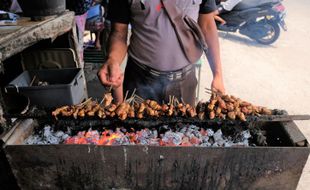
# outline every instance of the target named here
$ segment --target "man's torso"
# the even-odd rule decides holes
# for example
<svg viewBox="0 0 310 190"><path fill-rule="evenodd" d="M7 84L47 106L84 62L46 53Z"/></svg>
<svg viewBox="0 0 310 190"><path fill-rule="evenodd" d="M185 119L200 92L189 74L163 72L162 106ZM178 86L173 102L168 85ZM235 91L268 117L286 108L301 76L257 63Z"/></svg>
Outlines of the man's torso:
<svg viewBox="0 0 310 190"><path fill-rule="evenodd" d="M162 5L160 0L133 0L130 8L131 18L130 22L132 25L132 34L129 49L129 55L136 61L142 64L144 64L161 71L173 71L184 67L189 64L190 64L186 58L182 50L173 27ZM194 19L197 20L199 12L199 8L202 0L176 0L176 6Z"/></svg>

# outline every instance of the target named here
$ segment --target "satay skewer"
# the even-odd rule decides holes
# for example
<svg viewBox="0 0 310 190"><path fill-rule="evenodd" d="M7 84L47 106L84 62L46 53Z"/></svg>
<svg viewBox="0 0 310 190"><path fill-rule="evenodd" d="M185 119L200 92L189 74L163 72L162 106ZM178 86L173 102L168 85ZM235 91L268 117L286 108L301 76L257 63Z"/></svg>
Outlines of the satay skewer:
<svg viewBox="0 0 310 190"><path fill-rule="evenodd" d="M215 93L217 95L223 96L221 95L224 95L220 92L215 91L209 88L205 88L205 90L210 91L208 92Z"/></svg>
<svg viewBox="0 0 310 190"><path fill-rule="evenodd" d="M113 88L112 84L109 88L109 92L111 92Z"/></svg>
<svg viewBox="0 0 310 190"><path fill-rule="evenodd" d="M123 102L125 102L126 101L129 91L127 89Z"/></svg>
<svg viewBox="0 0 310 190"><path fill-rule="evenodd" d="M29 85L30 86L32 86L37 77L36 75L35 75Z"/></svg>
<svg viewBox="0 0 310 190"><path fill-rule="evenodd" d="M181 101L184 105L185 104L184 100L181 96Z"/></svg>
<svg viewBox="0 0 310 190"><path fill-rule="evenodd" d="M133 90L132 96L131 94L131 98L133 98L135 96L136 88Z"/></svg>
<svg viewBox="0 0 310 190"><path fill-rule="evenodd" d="M91 98L89 98L83 102L79 104L75 105L78 107L81 107L88 103L88 102L92 100L92 96Z"/></svg>
<svg viewBox="0 0 310 190"><path fill-rule="evenodd" d="M139 100L143 102L145 100L143 98L137 95L134 96Z"/></svg>

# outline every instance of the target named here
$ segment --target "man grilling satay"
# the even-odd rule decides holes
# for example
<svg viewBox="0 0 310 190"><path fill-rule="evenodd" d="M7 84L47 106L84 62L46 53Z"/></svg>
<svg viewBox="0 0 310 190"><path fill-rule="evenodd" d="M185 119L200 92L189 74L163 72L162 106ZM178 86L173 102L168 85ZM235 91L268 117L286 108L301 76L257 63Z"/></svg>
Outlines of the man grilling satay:
<svg viewBox="0 0 310 190"><path fill-rule="evenodd" d="M109 41L109 50L107 62L101 68L98 73L98 77L104 85L113 86L115 92L114 97L118 100L122 100L123 96L122 89L123 82L123 93L128 91L130 95L136 88L136 94L145 99L152 99L161 103L163 101L168 102L170 95L194 106L195 101L197 81L195 74L195 66L189 62L182 50L175 31L163 6L160 0L110 0L108 16L112 23L112 28ZM190 17L197 21L205 37L205 40L209 48L207 57L213 74L213 80L211 84L212 89L221 93L225 92L222 76L221 61L220 57L218 36L214 18L214 13L217 9L214 0L165 0L174 2L177 7ZM125 57L128 51L128 59L124 76L121 70L120 65ZM127 36L129 23L132 27L132 35L130 39L130 45L127 47Z"/></svg>

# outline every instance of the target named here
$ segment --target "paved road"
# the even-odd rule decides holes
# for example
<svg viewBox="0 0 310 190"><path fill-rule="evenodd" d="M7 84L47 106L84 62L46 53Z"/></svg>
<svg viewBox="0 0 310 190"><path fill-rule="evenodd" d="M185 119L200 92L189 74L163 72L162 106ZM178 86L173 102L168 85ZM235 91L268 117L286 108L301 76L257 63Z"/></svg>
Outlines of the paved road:
<svg viewBox="0 0 310 190"><path fill-rule="evenodd" d="M290 114L310 114L310 52L309 48L310 40L310 27L309 23L310 13L310 0L287 0L283 2L287 9L288 14L286 20L289 30L281 33L280 38L277 42L270 46L259 45L254 41L242 36L233 34L220 33L221 52L227 93L235 95L259 105L268 106L272 108L279 108L287 110ZM310 186L310 159L305 168L298 186L298 190L307 190ZM203 78L201 84L201 90L208 86L211 80L211 74L208 65L204 64L202 71ZM298 126L310 141L310 122L298 122ZM201 92L200 99L208 99L207 95Z"/></svg>

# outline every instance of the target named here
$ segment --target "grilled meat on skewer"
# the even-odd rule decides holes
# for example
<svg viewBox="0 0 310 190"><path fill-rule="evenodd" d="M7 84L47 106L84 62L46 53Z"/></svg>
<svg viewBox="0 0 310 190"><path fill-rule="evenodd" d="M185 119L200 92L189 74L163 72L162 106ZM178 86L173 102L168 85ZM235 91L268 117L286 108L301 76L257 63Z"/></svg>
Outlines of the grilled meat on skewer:
<svg viewBox="0 0 310 190"><path fill-rule="evenodd" d="M109 112L113 112L117 109L117 105L113 104L107 109Z"/></svg>
<svg viewBox="0 0 310 190"><path fill-rule="evenodd" d="M135 113L134 106L130 106L128 114L129 119L130 118L134 118L135 117Z"/></svg>
<svg viewBox="0 0 310 190"><path fill-rule="evenodd" d="M170 98L169 104L163 104L161 105L157 102L153 100L146 100L140 99L137 101L132 96L132 100L124 102L118 105L112 103L112 95L109 93L104 96L102 103L100 104L90 99L78 105L72 106L65 106L58 108L51 113L56 118L60 115L64 117L82 118L86 116L91 117L97 116L100 118L107 118L117 117L121 120L124 120L128 118L135 118L141 119L145 117L158 117L163 116L172 117L176 116L189 117L193 118L197 117L202 120L207 118L212 119L216 118L246 121L246 117L250 115L254 116L267 115L272 114L272 111L264 107L255 106L250 103L233 96L216 94L212 94L210 100L207 102L199 102L196 107L193 107L183 101L179 102L175 97Z"/></svg>
<svg viewBox="0 0 310 190"><path fill-rule="evenodd" d="M212 110L209 114L209 119L211 119L211 120L215 118L215 112L213 111Z"/></svg>
<svg viewBox="0 0 310 190"><path fill-rule="evenodd" d="M106 117L106 115L104 109L101 107L100 107L97 113L98 117L102 119Z"/></svg>
<svg viewBox="0 0 310 190"><path fill-rule="evenodd" d="M96 104L91 110L87 112L87 115L91 117L95 116L96 112L100 109L100 105L98 104Z"/></svg>
<svg viewBox="0 0 310 190"><path fill-rule="evenodd" d="M56 117L64 110L66 110L70 107L68 106L65 106L58 108L52 112L52 114L55 118Z"/></svg>
<svg viewBox="0 0 310 190"><path fill-rule="evenodd" d="M113 100L113 97L111 93L106 93L105 95L104 93L103 102L104 103L102 103L104 107L106 107L110 106Z"/></svg>

